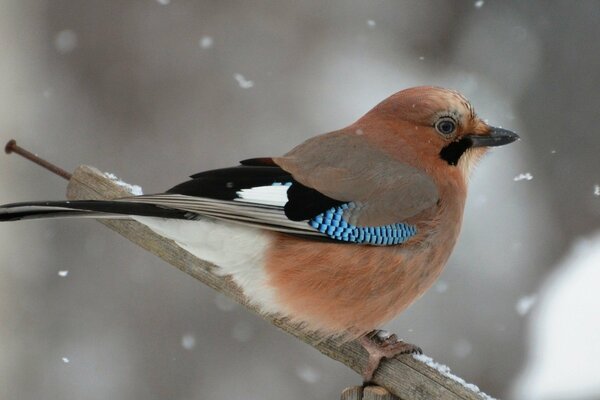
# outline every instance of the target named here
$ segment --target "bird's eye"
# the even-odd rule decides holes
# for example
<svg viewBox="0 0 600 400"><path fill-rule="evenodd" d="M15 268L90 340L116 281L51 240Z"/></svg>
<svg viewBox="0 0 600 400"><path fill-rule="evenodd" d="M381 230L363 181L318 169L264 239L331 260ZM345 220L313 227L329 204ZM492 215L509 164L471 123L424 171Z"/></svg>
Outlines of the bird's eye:
<svg viewBox="0 0 600 400"><path fill-rule="evenodd" d="M436 130L441 134L445 136L448 136L454 133L456 129L456 123L453 119L448 117L446 117L439 119L434 125Z"/></svg>

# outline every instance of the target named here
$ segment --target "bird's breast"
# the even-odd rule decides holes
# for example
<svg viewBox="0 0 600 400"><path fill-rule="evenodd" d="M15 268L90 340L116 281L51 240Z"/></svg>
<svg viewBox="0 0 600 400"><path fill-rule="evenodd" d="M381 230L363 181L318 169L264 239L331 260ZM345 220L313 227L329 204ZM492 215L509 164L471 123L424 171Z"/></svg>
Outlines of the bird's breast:
<svg viewBox="0 0 600 400"><path fill-rule="evenodd" d="M265 264L268 285L273 288L274 297L285 315L298 322L302 322L311 330L321 331L326 334L337 334L347 331L354 335L359 335L374 329L391 319L406 308L429 288L440 274L450 253L446 245L437 246L423 242L413 245L409 242L403 245L387 247L311 242L298 238L281 234L273 234L273 241L266 253Z"/></svg>

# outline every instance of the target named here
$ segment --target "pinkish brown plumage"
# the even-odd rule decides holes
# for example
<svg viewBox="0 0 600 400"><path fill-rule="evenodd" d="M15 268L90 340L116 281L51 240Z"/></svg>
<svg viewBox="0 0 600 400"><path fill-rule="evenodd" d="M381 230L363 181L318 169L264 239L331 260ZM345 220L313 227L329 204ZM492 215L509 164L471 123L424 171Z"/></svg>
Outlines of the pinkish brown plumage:
<svg viewBox="0 0 600 400"><path fill-rule="evenodd" d="M469 102L457 92L435 87L416 87L396 93L380 103L355 123L341 130L315 137L301 144L282 157L245 160L240 167L204 172L162 194L127 198L116 202L69 202L20 203L0 207L0 221L43 217L88 215L112 217L126 214L176 242L191 253L216 264L240 286L247 298L265 312L285 316L324 336L358 337L371 356L363 377L370 379L381 358L417 348L391 339L376 343L365 335L402 312L434 283L447 261L459 235L466 198L468 178L476 162L490 146L507 144L519 138L515 133L489 126L478 118Z"/></svg>
<svg viewBox="0 0 600 400"><path fill-rule="evenodd" d="M441 111L456 115L463 133L485 134L489 127L477 118L468 102L457 93L430 87L411 89L391 96L355 123L345 129L313 138L308 143L307 160L302 160L302 150L295 149L283 157L273 159L276 163L292 173L299 181L333 197L345 200L357 200L356 192L365 203L377 203L383 198L387 201L374 216L364 220L365 225L387 224L390 219L416 225L418 234L401 245L386 247L359 247L328 243L313 243L278 233L267 254L266 265L270 283L294 319L307 323L309 328L332 334L363 335L393 318L424 293L435 281L441 272L456 242L459 233L466 196L468 175L471 165L450 165L439 156L440 151L449 141L434 130L432 118ZM327 166L320 162L319 148L328 152ZM344 143L344 147L325 148L327 142ZM335 169L344 164L344 170ZM472 151L484 152L483 148Z"/></svg>

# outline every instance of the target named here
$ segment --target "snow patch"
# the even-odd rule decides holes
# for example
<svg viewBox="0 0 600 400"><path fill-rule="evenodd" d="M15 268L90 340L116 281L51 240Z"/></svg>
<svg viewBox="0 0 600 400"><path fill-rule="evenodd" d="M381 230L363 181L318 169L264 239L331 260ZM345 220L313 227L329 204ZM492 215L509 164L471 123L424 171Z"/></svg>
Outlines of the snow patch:
<svg viewBox="0 0 600 400"><path fill-rule="evenodd" d="M413 354L413 358L425 364L441 373L443 375L451 379L460 384L464 387L478 395L485 400L495 400L494 398L481 391L478 386L467 382L463 379L451 373L451 371L449 367L443 364L439 363L435 361L430 357L423 354Z"/></svg>
<svg viewBox="0 0 600 400"><path fill-rule="evenodd" d="M141 187L137 185L133 185L125 182L121 180L115 175L111 173L107 172L104 172L104 176L111 180L116 184L124 188L129 192L134 195L138 196L139 195L143 195L143 191Z"/></svg>

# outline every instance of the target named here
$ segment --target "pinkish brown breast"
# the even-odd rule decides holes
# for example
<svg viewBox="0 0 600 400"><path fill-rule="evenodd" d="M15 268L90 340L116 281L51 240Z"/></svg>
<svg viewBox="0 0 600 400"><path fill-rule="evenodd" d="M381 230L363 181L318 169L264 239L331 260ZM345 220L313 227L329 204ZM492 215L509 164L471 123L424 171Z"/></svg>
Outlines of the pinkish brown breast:
<svg viewBox="0 0 600 400"><path fill-rule="evenodd" d="M432 210L427 218L415 218L419 230L416 236L403 244L396 246L369 246L310 241L283 234L273 234L274 239L266 255L266 269L269 284L274 288L277 301L294 321L306 323L307 329L321 332L326 335L338 334L355 337L377 328L404 310L433 284L440 274L455 244L460 228L465 195L452 197L454 201L447 203L442 202Z"/></svg>

